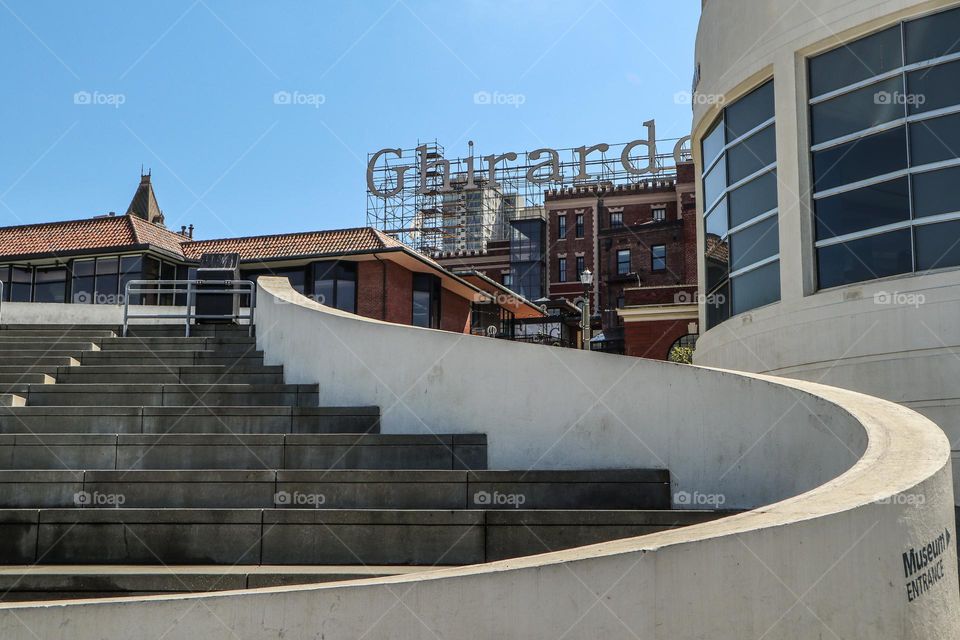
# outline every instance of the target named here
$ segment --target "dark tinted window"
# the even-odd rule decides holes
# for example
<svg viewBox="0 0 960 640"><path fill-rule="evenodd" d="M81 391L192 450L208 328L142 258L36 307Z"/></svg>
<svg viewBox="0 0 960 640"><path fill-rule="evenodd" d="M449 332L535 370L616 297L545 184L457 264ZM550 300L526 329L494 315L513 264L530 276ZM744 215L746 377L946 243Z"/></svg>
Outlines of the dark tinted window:
<svg viewBox="0 0 960 640"><path fill-rule="evenodd" d="M909 219L910 215L908 181L905 177L891 181L843 193L815 201L816 225L817 241Z"/></svg>
<svg viewBox="0 0 960 640"><path fill-rule="evenodd" d="M771 164L776 161L776 152L775 129L774 124L754 135L728 150L726 158L729 184L733 184Z"/></svg>
<svg viewBox="0 0 960 640"><path fill-rule="evenodd" d="M906 97L910 113L920 113L955 105L960 102L960 60L925 69L914 71L908 74L907 83L909 92Z"/></svg>
<svg viewBox="0 0 960 640"><path fill-rule="evenodd" d="M915 174L913 179L914 217L922 217L946 213L960 212L960 166L945 169Z"/></svg>
<svg viewBox="0 0 960 640"><path fill-rule="evenodd" d="M774 116L774 85L771 81L739 99L725 109L726 142L731 142Z"/></svg>
<svg viewBox="0 0 960 640"><path fill-rule="evenodd" d="M910 125L911 163L915 166L954 158L960 156L960 113L917 122Z"/></svg>
<svg viewBox="0 0 960 640"><path fill-rule="evenodd" d="M943 56L960 51L960 9L955 9L911 21L905 24L906 50L906 62L910 64Z"/></svg>
<svg viewBox="0 0 960 640"><path fill-rule="evenodd" d="M706 314L708 327L712 327L726 320L730 317L729 294L729 283L726 283L710 295L706 301Z"/></svg>
<svg viewBox="0 0 960 640"><path fill-rule="evenodd" d="M67 272L65 268L38 269L36 272L35 281L34 302L65 303Z"/></svg>
<svg viewBox="0 0 960 640"><path fill-rule="evenodd" d="M915 228L917 270L929 270L941 268L960 266L960 220L937 224L920 225Z"/></svg>
<svg viewBox="0 0 960 640"><path fill-rule="evenodd" d="M779 242L777 216L772 217L731 235L730 240L730 268L734 271L769 257L778 253Z"/></svg>
<svg viewBox="0 0 960 640"><path fill-rule="evenodd" d="M730 222L731 228L740 225L762 213L772 210L777 207L777 186L776 171L772 171L729 193Z"/></svg>
<svg viewBox="0 0 960 640"><path fill-rule="evenodd" d="M126 296L126 286L132 280L141 280L142 260L141 256L124 256L120 258L120 279L119 290L122 295ZM130 304L140 304L140 296L137 294L131 294ZM185 295L179 297L184 299L178 301L178 304L185 305Z"/></svg>
<svg viewBox="0 0 960 640"><path fill-rule="evenodd" d="M737 277L731 280L732 294L732 314L737 314L757 307L775 302L780 299L780 289L779 260Z"/></svg>
<svg viewBox="0 0 960 640"><path fill-rule="evenodd" d="M912 259L910 243L910 229L905 229L825 247L818 250L818 267L819 287L826 288L909 272L912 268Z"/></svg>
<svg viewBox="0 0 960 640"><path fill-rule="evenodd" d="M903 85L902 76L898 76L811 106L811 120L813 144L817 144L904 117L904 107L898 98L903 96Z"/></svg>
<svg viewBox="0 0 960 640"><path fill-rule="evenodd" d="M95 260L74 260L72 263L72 268L71 299L73 303L86 304L92 304L95 284Z"/></svg>
<svg viewBox="0 0 960 640"><path fill-rule="evenodd" d="M413 308L412 325L430 328L440 328L440 279L428 274L413 274L413 285L412 304Z"/></svg>
<svg viewBox="0 0 960 640"><path fill-rule="evenodd" d="M898 128L876 134L818 152L813 154L813 165L815 190L820 191L900 170L907 167L905 127Z"/></svg>
<svg viewBox="0 0 960 640"><path fill-rule="evenodd" d="M631 255L629 250L617 250L617 271L618 275L625 275L631 272Z"/></svg>
<svg viewBox="0 0 960 640"><path fill-rule="evenodd" d="M11 266L10 301L15 302L31 302L33 271L32 267L25 267Z"/></svg>
<svg viewBox="0 0 960 640"><path fill-rule="evenodd" d="M902 62L900 27L897 25L876 34L842 46L810 59L810 80L811 96L815 97L900 67Z"/></svg>
<svg viewBox="0 0 960 640"><path fill-rule="evenodd" d="M708 241L708 248L705 253L706 275L707 289L712 290L722 283L729 276L729 264L728 260L729 250L729 241L715 242Z"/></svg>
<svg viewBox="0 0 960 640"><path fill-rule="evenodd" d="M117 304L117 297L119 278L119 259L116 257L109 257L105 258L97 258L96 263L95 304Z"/></svg>
<svg viewBox="0 0 960 640"><path fill-rule="evenodd" d="M9 301L10 289L10 268L8 265L0 266L0 282L3 282L2 297L2 301Z"/></svg>

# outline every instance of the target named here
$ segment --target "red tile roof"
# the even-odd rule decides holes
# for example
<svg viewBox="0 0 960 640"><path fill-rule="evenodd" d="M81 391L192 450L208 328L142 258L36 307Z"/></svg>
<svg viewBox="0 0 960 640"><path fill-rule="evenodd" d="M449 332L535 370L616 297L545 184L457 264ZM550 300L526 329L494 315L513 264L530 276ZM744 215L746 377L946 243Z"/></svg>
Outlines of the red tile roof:
<svg viewBox="0 0 960 640"><path fill-rule="evenodd" d="M205 240L182 243L182 247L186 258L198 259L203 253L239 253L242 260L257 259L272 259L320 254L334 254L361 251L369 251L403 247L402 243L372 228L364 227L348 229L292 233L288 234Z"/></svg>
<svg viewBox="0 0 960 640"><path fill-rule="evenodd" d="M272 259L321 254L333 254L404 247L402 243L372 228L359 228L196 241L185 240L181 235L132 215L123 215L11 227L0 228L0 258L5 259L42 254L54 254L89 250L122 248L149 245L188 259L199 259L203 253L240 253L242 259Z"/></svg>
<svg viewBox="0 0 960 640"><path fill-rule="evenodd" d="M179 244L180 236L163 228L146 222L136 217L125 215L0 228L0 256L7 258L40 254L53 254L92 249L102 249L151 244L182 256Z"/></svg>

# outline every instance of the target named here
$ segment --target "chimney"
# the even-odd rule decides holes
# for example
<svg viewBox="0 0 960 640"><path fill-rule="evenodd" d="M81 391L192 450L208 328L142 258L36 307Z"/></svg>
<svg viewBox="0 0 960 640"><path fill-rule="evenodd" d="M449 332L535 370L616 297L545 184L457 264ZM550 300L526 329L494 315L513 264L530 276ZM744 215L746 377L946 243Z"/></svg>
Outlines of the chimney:
<svg viewBox="0 0 960 640"><path fill-rule="evenodd" d="M188 237L192 240L193 239L194 229L194 225L190 224L188 229L189 231Z"/></svg>

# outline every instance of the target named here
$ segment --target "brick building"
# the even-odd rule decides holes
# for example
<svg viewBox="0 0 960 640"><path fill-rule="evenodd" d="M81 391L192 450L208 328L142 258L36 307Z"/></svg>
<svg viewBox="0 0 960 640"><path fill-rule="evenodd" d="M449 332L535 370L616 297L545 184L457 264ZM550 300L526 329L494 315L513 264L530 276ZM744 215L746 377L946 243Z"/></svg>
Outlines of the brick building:
<svg viewBox="0 0 960 640"><path fill-rule="evenodd" d="M548 295L551 299L581 300L585 290L579 275L588 268L595 276L590 294L595 349L657 359L667 359L674 344L692 342L697 331L695 186L692 163L680 163L676 176L648 179L632 184L606 187L594 185L547 191L544 200L547 222L547 247L546 268Z"/></svg>

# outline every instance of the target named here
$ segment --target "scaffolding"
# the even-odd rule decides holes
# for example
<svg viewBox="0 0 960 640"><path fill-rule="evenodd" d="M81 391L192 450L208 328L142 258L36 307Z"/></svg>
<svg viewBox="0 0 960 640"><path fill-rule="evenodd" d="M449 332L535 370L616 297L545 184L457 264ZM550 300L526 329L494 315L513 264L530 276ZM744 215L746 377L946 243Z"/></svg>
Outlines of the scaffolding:
<svg viewBox="0 0 960 640"><path fill-rule="evenodd" d="M641 186L676 179L676 170L673 149L677 139L657 141L658 148L669 148L672 152L655 155L654 171L641 175L629 171L622 165L621 154L628 143L612 145L605 152L595 151L585 158L586 177L581 177L581 156L575 148L559 149L559 174L542 183L528 180L528 172L537 179L550 177L552 168L543 166L543 159L530 160L527 154L518 154L516 161L502 160L496 163L492 182L487 163L474 155L473 142L468 143L469 151L466 157L446 159L443 147L435 140L392 154L384 154L373 165L374 153L368 156L368 170L379 194L367 189L367 224L393 237L421 253L433 256L468 255L486 252L491 243L510 240L510 224L513 220L544 218L544 196L547 191L564 188ZM646 164L650 159L645 155L630 156L635 167ZM429 168L423 177L419 175L421 149ZM689 147L684 147L680 158L689 159ZM445 173L449 187L444 185Z"/></svg>

